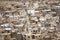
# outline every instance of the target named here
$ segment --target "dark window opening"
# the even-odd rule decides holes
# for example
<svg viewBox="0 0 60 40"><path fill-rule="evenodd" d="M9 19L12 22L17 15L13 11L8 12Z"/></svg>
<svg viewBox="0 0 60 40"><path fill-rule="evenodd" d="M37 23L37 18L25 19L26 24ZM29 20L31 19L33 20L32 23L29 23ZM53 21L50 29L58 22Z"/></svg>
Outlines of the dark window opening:
<svg viewBox="0 0 60 40"><path fill-rule="evenodd" d="M15 6L16 8L20 8L20 6Z"/></svg>
<svg viewBox="0 0 60 40"><path fill-rule="evenodd" d="M37 36L36 37L37 39Z"/></svg>
<svg viewBox="0 0 60 40"><path fill-rule="evenodd" d="M11 31L6 31L9 33Z"/></svg>
<svg viewBox="0 0 60 40"><path fill-rule="evenodd" d="M53 17L57 16L57 14L52 14Z"/></svg>
<svg viewBox="0 0 60 40"><path fill-rule="evenodd" d="M57 10L54 9L50 9L54 12Z"/></svg>
<svg viewBox="0 0 60 40"><path fill-rule="evenodd" d="M27 37L30 38L30 36Z"/></svg>
<svg viewBox="0 0 60 40"><path fill-rule="evenodd" d="M37 30L36 31L37 33Z"/></svg>
<svg viewBox="0 0 60 40"><path fill-rule="evenodd" d="M40 37L40 36L39 35L39 37Z"/></svg>
<svg viewBox="0 0 60 40"><path fill-rule="evenodd" d="M25 37L27 36L25 35L24 35Z"/></svg>
<svg viewBox="0 0 60 40"><path fill-rule="evenodd" d="M47 24L44 26L48 27L46 26L51 26L51 24Z"/></svg>
<svg viewBox="0 0 60 40"><path fill-rule="evenodd" d="M32 35L32 39L35 39L35 37L36 36Z"/></svg>
<svg viewBox="0 0 60 40"><path fill-rule="evenodd" d="M14 6L14 4L10 4L13 6Z"/></svg>
<svg viewBox="0 0 60 40"><path fill-rule="evenodd" d="M6 33L4 31L1 33Z"/></svg>
<svg viewBox="0 0 60 40"><path fill-rule="evenodd" d="M11 8L8 8L8 10L11 10Z"/></svg>
<svg viewBox="0 0 60 40"><path fill-rule="evenodd" d="M32 31L35 32L35 30Z"/></svg>

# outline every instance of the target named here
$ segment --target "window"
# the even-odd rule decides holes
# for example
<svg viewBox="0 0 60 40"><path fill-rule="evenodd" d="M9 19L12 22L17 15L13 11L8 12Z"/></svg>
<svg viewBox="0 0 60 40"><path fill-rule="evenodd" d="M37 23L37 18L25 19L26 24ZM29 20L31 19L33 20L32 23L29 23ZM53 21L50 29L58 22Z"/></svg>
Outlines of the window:
<svg viewBox="0 0 60 40"><path fill-rule="evenodd" d="M37 29L36 32L37 34Z"/></svg>
<svg viewBox="0 0 60 40"><path fill-rule="evenodd" d="M32 35L32 39L35 39L35 37L36 36Z"/></svg>
<svg viewBox="0 0 60 40"><path fill-rule="evenodd" d="M35 32L35 30L32 31Z"/></svg>
<svg viewBox="0 0 60 40"><path fill-rule="evenodd" d="M21 6L16 6L14 7L19 8Z"/></svg>
<svg viewBox="0 0 60 40"><path fill-rule="evenodd" d="M40 36L39 35L39 37L40 37Z"/></svg>
<svg viewBox="0 0 60 40"><path fill-rule="evenodd" d="M27 37L30 38L30 36Z"/></svg>

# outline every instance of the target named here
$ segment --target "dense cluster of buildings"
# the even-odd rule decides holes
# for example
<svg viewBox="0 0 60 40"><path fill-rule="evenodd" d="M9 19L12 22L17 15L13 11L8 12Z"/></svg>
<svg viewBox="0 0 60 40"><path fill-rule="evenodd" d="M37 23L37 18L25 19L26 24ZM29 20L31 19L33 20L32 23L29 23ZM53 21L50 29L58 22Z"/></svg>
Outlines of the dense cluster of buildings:
<svg viewBox="0 0 60 40"><path fill-rule="evenodd" d="M19 0L19 2L17 1L0 1L0 40L60 40L60 1L58 0Z"/></svg>

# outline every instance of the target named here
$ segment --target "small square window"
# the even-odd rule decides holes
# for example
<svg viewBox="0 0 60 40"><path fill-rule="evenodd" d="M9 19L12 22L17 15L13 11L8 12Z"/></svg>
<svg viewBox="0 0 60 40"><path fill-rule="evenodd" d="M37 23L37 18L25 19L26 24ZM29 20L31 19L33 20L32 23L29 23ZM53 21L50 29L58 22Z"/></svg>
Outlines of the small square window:
<svg viewBox="0 0 60 40"><path fill-rule="evenodd" d="M27 37L30 38L30 36Z"/></svg>

